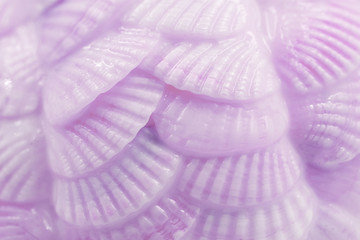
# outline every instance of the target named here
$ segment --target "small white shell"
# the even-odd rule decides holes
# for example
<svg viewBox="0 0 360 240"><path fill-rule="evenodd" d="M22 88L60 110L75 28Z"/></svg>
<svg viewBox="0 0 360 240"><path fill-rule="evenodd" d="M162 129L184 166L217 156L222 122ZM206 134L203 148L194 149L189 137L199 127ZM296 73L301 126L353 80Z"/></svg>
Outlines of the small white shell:
<svg viewBox="0 0 360 240"><path fill-rule="evenodd" d="M205 95L212 98L221 99L232 101L257 99L270 94L279 89L280 85L280 81L272 66L270 56L264 48L263 43L258 39L259 37L250 32L246 32L236 38L217 42L206 42L198 43L182 42L174 44L165 42L160 46L160 50L146 58L140 67L149 72L176 88L189 91L196 94Z"/></svg>
<svg viewBox="0 0 360 240"><path fill-rule="evenodd" d="M188 195L195 200L196 205L203 208L210 207L214 209L235 209L240 207L256 205L271 201L283 195L300 182L300 176L301 172L299 159L295 151L287 140L283 140L274 145L258 152L229 157L205 159L196 159L190 158L188 163L178 185L182 195Z"/></svg>
<svg viewBox="0 0 360 240"><path fill-rule="evenodd" d="M173 148L187 155L208 157L227 156L235 153L246 152L265 147L272 144L282 137L287 129L288 119L286 107L280 96L274 95L257 102L246 102L237 105L225 103L214 102L186 92L176 90L172 88L168 88L163 101L153 116L158 133L161 139L167 144Z"/></svg>
<svg viewBox="0 0 360 240"><path fill-rule="evenodd" d="M145 126L149 119L151 114L154 112L163 93L163 86L154 79L129 75L109 91L101 95L92 103L87 108L78 118L69 124L61 128L55 128L48 126L46 133L48 141L48 148L50 155L50 165L53 172L68 177L75 176L99 167L105 163L117 154L129 143L134 139L139 130Z"/></svg>
<svg viewBox="0 0 360 240"><path fill-rule="evenodd" d="M161 197L173 181L176 174L181 166L181 158L163 146L149 129L143 129L133 142L110 162L100 168L81 176L73 178L66 178L59 176L55 176L53 195L55 209L58 215L65 221L78 226L98 226L128 221L133 215L138 213Z"/></svg>
<svg viewBox="0 0 360 240"><path fill-rule="evenodd" d="M191 234L184 239L190 240L207 240L230 239L239 239L250 240L255 239L278 240L301 239L305 237L311 226L311 223L314 217L315 203L312 195L306 186L302 186L296 188L285 196L270 203L250 208L240 208L235 212L226 212L215 210L203 210L197 220Z"/></svg>
<svg viewBox="0 0 360 240"><path fill-rule="evenodd" d="M0 200L4 201L21 202L32 202L46 199L50 183L49 178L51 177L47 174L45 144L40 125L37 118L33 117L17 120L1 120L0 125Z"/></svg>
<svg viewBox="0 0 360 240"><path fill-rule="evenodd" d="M248 25L248 26L254 21L258 20L259 16L257 10L257 5L251 1L245 0L240 1L224 0L184 0L180 1L174 0L144 0L126 14L123 20L124 23L149 28L158 31L171 37L192 39L195 38L214 38L216 39L229 37L237 34ZM250 16L248 10L253 10Z"/></svg>
<svg viewBox="0 0 360 240"><path fill-rule="evenodd" d="M79 113L99 95L109 90L119 82L135 68L152 49L158 39L158 35L152 33L147 30L141 29L129 29L121 28L120 30L111 33L102 38L95 41L88 46L84 47L74 55L67 59L49 73L45 82L43 98L44 100L44 109L47 119L53 124L64 124L75 115Z"/></svg>

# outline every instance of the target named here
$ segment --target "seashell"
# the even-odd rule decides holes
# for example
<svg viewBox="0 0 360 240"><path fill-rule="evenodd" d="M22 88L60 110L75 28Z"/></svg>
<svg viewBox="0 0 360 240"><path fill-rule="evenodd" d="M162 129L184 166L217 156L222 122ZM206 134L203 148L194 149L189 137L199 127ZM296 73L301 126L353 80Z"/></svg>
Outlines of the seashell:
<svg viewBox="0 0 360 240"><path fill-rule="evenodd" d="M201 39L219 39L233 36L255 23L260 18L256 3L247 0L243 1L223 0L184 0L180 1L172 0L144 0L126 13L122 23L149 28L160 32L172 38ZM249 15L248 9L252 10L253 15Z"/></svg>
<svg viewBox="0 0 360 240"><path fill-rule="evenodd" d="M121 226L119 226L112 230L108 231L101 231L90 233L91 239L112 240L131 240L138 239L161 240L168 240L170 236L176 236L176 239L180 239L184 234L188 232L194 221L198 213L197 209L186 204L176 198L166 197L153 206L152 206L141 215ZM86 237L90 237L88 233Z"/></svg>
<svg viewBox="0 0 360 240"><path fill-rule="evenodd" d="M271 63L270 57L258 36L251 32L247 32L235 38L218 42L204 42L200 43L182 42L174 44L168 42L161 45L160 50L146 58L141 67L176 88L189 91L193 93L230 101L243 100L251 100L260 98L270 94L280 88L280 81Z"/></svg>
<svg viewBox="0 0 360 240"><path fill-rule="evenodd" d="M101 34L103 30L108 28L107 25L116 15L121 16L123 12L127 10L130 6L139 0L128 2L124 0L79 0L75 1L69 0L65 0L45 13L40 21L39 31L41 35L42 45L40 49L45 64L46 63L53 62L62 58L70 54L80 47Z"/></svg>
<svg viewBox="0 0 360 240"><path fill-rule="evenodd" d="M287 128L288 117L285 104L278 95L273 95L266 99L261 101L252 103L246 102L237 105L225 103L213 102L190 93L179 91L172 88L168 88L163 101L159 106L153 116L158 133L161 139L168 145L184 154L189 154L193 156L211 157L224 156L228 156L236 153L252 151L273 144L283 135Z"/></svg>
<svg viewBox="0 0 360 240"><path fill-rule="evenodd" d="M314 211L316 204L309 190L305 185L296 188L284 197L270 203L250 208L239 208L237 212L226 212L210 209L202 211L196 221L192 232L184 239L191 240L207 240L230 239L242 239L246 240L255 239L278 240L301 239L306 235L310 228L314 215Z"/></svg>
<svg viewBox="0 0 360 240"><path fill-rule="evenodd" d="M80 112L100 94L106 92L119 82L134 69L151 50L158 40L158 35L152 33L147 30L141 29L129 29L121 28L118 32L113 32L83 48L76 54L69 58L48 74L44 89L44 109L47 119L53 124L61 125Z"/></svg>
<svg viewBox="0 0 360 240"><path fill-rule="evenodd" d="M69 223L79 226L103 226L114 223L127 222L129 218L141 212L146 206L150 205L160 197L171 184L178 170L181 166L181 158L163 146L149 129L144 129L139 134L135 140L125 149L104 166L84 175L72 178L68 178L60 176L55 177L53 192L54 206L59 217Z"/></svg>
<svg viewBox="0 0 360 240"><path fill-rule="evenodd" d="M34 24L28 24L18 28L9 34L1 38L0 39L0 50L1 54L0 63L0 117L11 117L28 114L37 110L39 103L40 87L41 83L40 80L42 73L39 64L36 51L38 42Z"/></svg>
<svg viewBox="0 0 360 240"><path fill-rule="evenodd" d="M360 88L360 82L354 81L338 88L334 88L330 91L315 95L299 102L295 103L291 115L294 120L292 126L292 134L299 148L303 153L304 157L310 163L319 167L328 168L334 167L339 164L352 160L360 154L360 98L359 94Z"/></svg>
<svg viewBox="0 0 360 240"><path fill-rule="evenodd" d="M309 235L306 239L311 240L333 240L344 239L348 240L360 238L360 231L358 227L360 223L360 220L358 216L355 217L350 215L348 212L344 211L341 207L334 205L326 203L320 203L319 206L319 215L314 226L312 228Z"/></svg>
<svg viewBox="0 0 360 240"><path fill-rule="evenodd" d="M84 113L71 123L61 128L57 128L47 127L47 131L48 147L50 155L50 164L52 171L58 174L69 177L76 176L101 166L117 154L129 143L134 139L139 130L145 126L161 98L163 90L163 85L153 79L141 76L129 75L109 91L101 95L92 103L87 108Z"/></svg>
<svg viewBox="0 0 360 240"><path fill-rule="evenodd" d="M278 38L278 42L273 49L275 65L281 78L285 82L288 89L298 93L306 93L324 88L346 79L360 64L360 20L358 16L360 15L360 6L357 1L316 1L306 0L304 1L299 1L289 9L286 10L282 19Z"/></svg>
<svg viewBox="0 0 360 240"><path fill-rule="evenodd" d="M301 171L298 157L288 140L282 140L268 148L257 152L240 155L221 158L199 159L190 158L188 163L178 185L182 195L189 196L194 200L193 203L201 207L207 207L220 210L229 209L237 209L240 207L251 206L271 201L282 196L299 184Z"/></svg>
<svg viewBox="0 0 360 240"><path fill-rule="evenodd" d="M39 123L37 118L33 117L16 120L1 120L0 125L0 201L8 201L21 203L38 201L46 199L47 194L49 190L49 177L46 171L46 156L44 150L45 144Z"/></svg>

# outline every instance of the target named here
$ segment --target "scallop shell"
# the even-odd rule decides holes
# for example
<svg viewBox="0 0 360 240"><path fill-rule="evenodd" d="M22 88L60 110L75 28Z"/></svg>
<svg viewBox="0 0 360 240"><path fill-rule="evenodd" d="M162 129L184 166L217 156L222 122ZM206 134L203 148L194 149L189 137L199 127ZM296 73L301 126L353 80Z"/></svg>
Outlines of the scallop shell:
<svg viewBox="0 0 360 240"><path fill-rule="evenodd" d="M163 146L149 129L144 129L139 134L135 140L125 149L104 166L84 175L72 178L68 178L60 176L55 177L53 192L53 196L55 209L58 215L67 222L71 223L78 226L99 226L111 223L127 222L130 217L140 213L144 208L158 199L166 189L170 186L180 167L181 161L180 157Z"/></svg>
<svg viewBox="0 0 360 240"><path fill-rule="evenodd" d="M273 95L265 100L252 103L246 102L236 105L224 103L212 102L189 93L170 88L167 91L163 101L153 116L158 133L162 140L173 148L185 154L207 157L226 156L236 153L246 152L261 148L270 145L278 140L284 133L287 128L288 117L285 105L281 98L277 95Z"/></svg>
<svg viewBox="0 0 360 240"><path fill-rule="evenodd" d="M187 165L178 185L182 195L189 196L195 200L195 204L201 207L210 207L214 209L229 209L260 204L271 201L285 194L300 182L300 177L301 171L298 157L288 140L283 140L268 148L258 152L222 158L200 159L188 158L189 162Z"/></svg>
<svg viewBox="0 0 360 240"><path fill-rule="evenodd" d="M36 52L38 41L36 34L35 27L33 24L28 24L18 28L14 31L0 39L0 50L1 54L0 63L0 117L11 117L28 114L35 111L38 108L40 91L39 86L42 72L41 72Z"/></svg>
<svg viewBox="0 0 360 240"><path fill-rule="evenodd" d="M310 240L336 240L343 239L345 240L360 239L360 231L358 226L360 225L360 220L358 216L356 217L352 216L341 208L335 205L329 204L325 202L320 204L319 205L319 215L316 221L316 223L312 228L307 239Z"/></svg>
<svg viewBox="0 0 360 240"><path fill-rule="evenodd" d="M305 93L323 88L343 80L355 70L360 65L360 4L356 1L316 1L307 0L303 1L298 1L297 5L292 5L291 9L286 10L281 22L279 40L274 49L275 64L280 76L289 88L295 92L301 93Z"/></svg>
<svg viewBox="0 0 360 240"><path fill-rule="evenodd" d="M40 50L44 60L44 64L58 60L63 57L68 55L78 48L82 46L95 37L100 35L104 29L108 29L107 24L116 14L120 15L130 7L134 3L138 1L136 0L127 3L125 0L78 0L74 1L70 0L65 0L58 4L56 7L52 8L43 15L40 21L39 31L41 35L42 45Z"/></svg>
<svg viewBox="0 0 360 240"><path fill-rule="evenodd" d="M139 130L145 126L151 115L155 110L162 95L163 88L162 84L153 79L146 77L133 75L129 75L109 91L99 96L94 102L89 105L84 113L78 119L62 128L56 128L48 127L47 130L48 147L50 155L50 163L52 170L58 174L69 177L78 175L101 166L117 154L129 143L134 139Z"/></svg>
<svg viewBox="0 0 360 240"><path fill-rule="evenodd" d="M144 0L125 15L123 22L126 24L149 28L160 32L171 37L192 39L197 38L219 39L236 35L253 22L255 22L259 17L257 10L257 5L251 1L215 0L184 0L180 1L172 0ZM248 14L249 9L253 10L253 15Z"/></svg>
<svg viewBox="0 0 360 240"><path fill-rule="evenodd" d="M141 66L145 71L153 72L155 76L176 88L189 91L197 94L204 95L214 98L224 99L232 101L237 100L250 100L263 97L279 89L280 81L271 64L270 57L262 45L261 41L253 33L247 32L236 38L219 42L209 42L197 43L183 42L175 44L169 43L164 43L161 47L159 51L145 59Z"/></svg>
<svg viewBox="0 0 360 240"><path fill-rule="evenodd" d="M176 239L180 239L184 234L188 232L194 221L198 213L197 209L187 205L176 198L170 197L166 197L147 210L141 215L121 226L116 227L115 230L94 232L90 235L93 239L108 240L133 240L138 239L161 240L166 240L170 239L170 236L176 236Z"/></svg>
<svg viewBox="0 0 360 240"><path fill-rule="evenodd" d="M34 117L17 120L1 120L0 125L0 201L22 202L32 202L46 199L47 194L49 190L49 177L46 171L46 156L44 150L45 145L38 119Z"/></svg>
<svg viewBox="0 0 360 240"><path fill-rule="evenodd" d="M333 167L341 163L350 161L360 154L360 97L359 93L360 89L360 81L354 81L335 89L333 87L332 92L325 92L303 100L299 104L291 109L297 110L291 114L294 119L292 126L292 134L304 156L310 163L317 166L326 168Z"/></svg>
<svg viewBox="0 0 360 240"><path fill-rule="evenodd" d="M268 204L257 206L250 208L241 208L236 212L224 212L216 210L205 210L201 212L191 234L184 239L191 240L207 240L230 239L241 239L246 240L255 239L278 240L301 239L305 236L311 227L311 223L314 217L314 209L316 205L313 199L312 195L307 187L304 185L295 189L286 196Z"/></svg>
<svg viewBox="0 0 360 240"><path fill-rule="evenodd" d="M83 48L76 54L72 56L54 69L47 77L43 95L44 101L44 109L47 119L53 124L64 124L71 118L82 110L89 104L99 95L109 90L120 81L134 69L152 49L158 40L158 35L152 33L144 29L128 29L122 28L116 32L113 32Z"/></svg>

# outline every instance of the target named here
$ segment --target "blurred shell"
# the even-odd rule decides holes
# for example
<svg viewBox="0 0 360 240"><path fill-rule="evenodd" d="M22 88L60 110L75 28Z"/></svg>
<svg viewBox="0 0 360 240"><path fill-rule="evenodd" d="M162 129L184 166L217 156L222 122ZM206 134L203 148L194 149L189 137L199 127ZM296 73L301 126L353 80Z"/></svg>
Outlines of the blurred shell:
<svg viewBox="0 0 360 240"><path fill-rule="evenodd" d="M252 151L272 144L282 136L287 128L288 118L286 108L281 98L275 94L258 102L251 103L247 102L237 105L213 102L195 95L186 92L178 91L172 88L168 88L163 101L153 116L158 133L162 140L173 148L185 154L213 157L220 156L228 156L235 153Z"/></svg>
<svg viewBox="0 0 360 240"><path fill-rule="evenodd" d="M257 152L223 158L197 159L188 158L189 162L183 175L180 180L179 187L183 195L187 195L196 200L196 205L203 207L209 207L220 210L231 208L236 208L261 204L265 202L271 201L282 196L300 182L300 176L301 172L298 157L295 151L287 140L283 140L268 148L268 149Z"/></svg>
<svg viewBox="0 0 360 240"><path fill-rule="evenodd" d="M101 166L117 154L130 142L134 139L139 130L145 126L151 115L155 110L163 92L163 86L154 79L130 75L107 92L101 95L92 103L87 108L79 118L63 128L53 128L48 126L46 130L48 142L48 148L50 155L50 163L52 171L64 176L75 176Z"/></svg>
<svg viewBox="0 0 360 240"><path fill-rule="evenodd" d="M314 215L314 211L316 204L308 188L304 185L296 188L284 197L270 203L250 208L241 208L236 212L231 212L227 213L223 211L211 210L203 210L197 220L191 234L183 239L190 240L208 240L231 239L254 240L252 239L273 240L278 240L301 239L306 235L310 228Z"/></svg>
<svg viewBox="0 0 360 240"><path fill-rule="evenodd" d="M23 202L31 202L43 200L47 198L47 194L50 186L49 176L46 171L46 159L45 144L40 126L36 117L28 117L28 118L17 120L1 120L0 125L0 201Z"/></svg>
<svg viewBox="0 0 360 240"><path fill-rule="evenodd" d="M44 88L44 109L47 119L54 124L64 124L75 115L79 113L99 95L109 90L133 70L153 48L157 41L158 35L152 33L147 30L141 29L128 29L122 28L116 32L113 32L83 48L74 55L67 59L54 69L48 74Z"/></svg>
<svg viewBox="0 0 360 240"><path fill-rule="evenodd" d="M60 176L56 176L53 191L54 206L58 215L67 222L80 226L96 226L128 221L131 216L137 214L150 204L160 198L162 194L171 184L181 164L181 158L163 146L149 129L144 129L139 134L133 143L129 144L126 149L105 165L98 169L88 173L84 176L73 178L65 178Z"/></svg>
<svg viewBox="0 0 360 240"><path fill-rule="evenodd" d="M311 230L308 237L305 239L310 240L349 240L360 239L360 229L359 231L360 220L359 216L351 216L348 212L344 211L341 207L324 202L319 205L319 215L317 218L316 223Z"/></svg>
<svg viewBox="0 0 360 240"><path fill-rule="evenodd" d="M122 226L117 226L115 230L95 232L89 235L93 238L91 239L112 240L136 240L140 239L161 240L175 239L180 239L191 227L198 213L196 208L189 206L176 198L170 198L166 197L158 202L158 203L152 206L134 219L126 223Z"/></svg>
<svg viewBox="0 0 360 240"><path fill-rule="evenodd" d="M0 117L11 117L28 114L35 111L38 107L40 100L40 80L42 72L40 68L36 51L37 51L38 40L36 34L35 26L31 23L20 27L14 31L0 39L0 50L1 54L0 61Z"/></svg>
<svg viewBox="0 0 360 240"><path fill-rule="evenodd" d="M40 20L39 26L39 30L41 37L42 44L40 52L45 64L48 64L63 57L68 55L75 50L101 34L107 27L106 23L112 20L116 14L121 15L129 6L138 0L127 1L123 0L63 0L56 7L52 8L44 14Z"/></svg>
<svg viewBox="0 0 360 240"><path fill-rule="evenodd" d="M332 0L324 1L303 0L291 5L290 9L286 9L283 17L281 20L280 32L274 50L275 65L281 78L291 90L300 93L305 93L323 88L343 80L357 68L359 67L360 61L360 5L358 1L336 1Z"/></svg>
<svg viewBox="0 0 360 240"><path fill-rule="evenodd" d="M160 79L176 88L211 97L233 101L240 100L250 100L263 97L279 89L280 85L280 81L271 63L270 57L259 37L250 32L246 32L236 38L217 42L206 42L198 43L182 42L174 44L166 42L160 46L159 50L145 59L144 63L140 67L152 73Z"/></svg>
<svg viewBox="0 0 360 240"><path fill-rule="evenodd" d="M248 0L239 1L227 0L184 0L180 1L174 0L144 0L126 14L123 21L126 24L149 28L160 32L172 38L184 38L189 39L200 38L202 39L207 38L214 39L224 38L236 35L246 27L250 26L255 21L259 19L256 3ZM253 16L248 14L249 9L253 10Z"/></svg>
<svg viewBox="0 0 360 240"><path fill-rule="evenodd" d="M305 159L314 165L325 168L334 167L339 164L345 162L350 161L360 153L360 87L359 76L357 80L338 87L326 92L318 94L300 101L290 108L291 115L294 120L291 125L292 131L292 135L299 148L303 153Z"/></svg>

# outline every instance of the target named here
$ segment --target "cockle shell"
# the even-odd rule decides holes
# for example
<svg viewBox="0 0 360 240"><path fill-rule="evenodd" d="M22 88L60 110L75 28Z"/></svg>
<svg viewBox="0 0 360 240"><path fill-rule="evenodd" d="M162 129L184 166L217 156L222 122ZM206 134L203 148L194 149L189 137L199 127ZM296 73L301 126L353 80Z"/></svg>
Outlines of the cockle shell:
<svg viewBox="0 0 360 240"><path fill-rule="evenodd" d="M133 29L121 28L113 32L83 48L60 64L53 69L47 76L43 94L45 115L50 122L57 125L65 124L75 115L79 113L99 95L109 90L119 82L135 68L152 49L158 40L158 35L146 29Z"/></svg>
<svg viewBox="0 0 360 240"><path fill-rule="evenodd" d="M317 1L305 0L303 1L298 1L287 9L280 21L278 40L275 45L274 50L275 66L278 71L280 76L290 91L301 93L305 93L317 90L331 86L346 79L360 64L360 4L356 1L349 0L343 1L336 1L332 0L326 1Z"/></svg>
<svg viewBox="0 0 360 240"><path fill-rule="evenodd" d="M86 174L72 178L56 175L54 181L53 196L55 209L58 215L66 221L79 226L97 226L117 222L126 222L131 215L137 214L147 206L158 199L161 193L170 186L181 166L182 160L180 156L171 151L161 144L151 129L144 129L139 133L138 137L121 152L105 165Z"/></svg>
<svg viewBox="0 0 360 240"><path fill-rule="evenodd" d="M272 144L278 140L284 133L287 129L288 116L285 104L278 95L273 95L267 98L267 101L248 102L237 105L213 101L206 99L200 97L184 91L180 91L172 88L168 88L162 102L153 116L158 134L163 141L173 148L188 155L205 156L227 156L235 153L252 151Z"/></svg>
<svg viewBox="0 0 360 240"><path fill-rule="evenodd" d="M163 85L155 79L145 76L129 75L110 90L96 98L76 120L63 127L55 127L47 126L47 131L49 158L50 166L53 172L67 177L78 176L83 173L97 168L101 166L117 154L129 143L133 140L141 128L146 125L152 113L154 112L163 93Z"/></svg>

